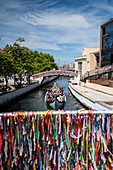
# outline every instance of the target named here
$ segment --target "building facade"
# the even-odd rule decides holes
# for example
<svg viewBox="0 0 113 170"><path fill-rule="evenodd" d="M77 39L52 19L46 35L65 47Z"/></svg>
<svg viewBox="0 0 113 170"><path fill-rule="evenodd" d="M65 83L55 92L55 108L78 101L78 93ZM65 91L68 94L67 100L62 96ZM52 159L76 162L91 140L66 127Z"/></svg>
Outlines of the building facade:
<svg viewBox="0 0 113 170"><path fill-rule="evenodd" d="M101 25L100 30L100 62L101 60L100 64L100 67L102 67L106 65L112 65L113 63L113 19L110 19L109 21Z"/></svg>
<svg viewBox="0 0 113 170"><path fill-rule="evenodd" d="M79 73L80 75L84 75L87 71L90 71L94 69L99 67L99 49L100 51L99 47L95 47L97 48L83 48L82 56L76 57L75 58L75 71Z"/></svg>
<svg viewBox="0 0 113 170"><path fill-rule="evenodd" d="M68 64L64 64L60 66L60 70L73 71L75 71L75 64L74 63L70 63Z"/></svg>

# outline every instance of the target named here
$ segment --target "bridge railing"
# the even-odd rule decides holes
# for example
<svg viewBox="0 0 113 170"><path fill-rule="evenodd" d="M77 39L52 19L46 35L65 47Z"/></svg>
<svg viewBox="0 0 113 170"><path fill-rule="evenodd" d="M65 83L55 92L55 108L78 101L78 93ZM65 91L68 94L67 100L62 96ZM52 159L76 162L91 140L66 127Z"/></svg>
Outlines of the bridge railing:
<svg viewBox="0 0 113 170"><path fill-rule="evenodd" d="M83 79L94 76L103 74L111 72L113 72L113 65L109 65L111 66L107 66L100 68L96 69L86 72L84 76L81 77L81 79Z"/></svg>
<svg viewBox="0 0 113 170"><path fill-rule="evenodd" d="M61 111L27 112L0 113L0 168L8 169L6 168L23 169L60 169L62 166L62 169L96 169L94 170L103 169L113 169L113 111L92 111L81 110L77 111Z"/></svg>
<svg viewBox="0 0 113 170"><path fill-rule="evenodd" d="M57 70L50 70L52 71L47 71L38 73L33 75L33 77L38 77L36 78L41 77L50 76L57 75L61 75L73 77L71 76L77 76L77 74L76 73L71 71Z"/></svg>

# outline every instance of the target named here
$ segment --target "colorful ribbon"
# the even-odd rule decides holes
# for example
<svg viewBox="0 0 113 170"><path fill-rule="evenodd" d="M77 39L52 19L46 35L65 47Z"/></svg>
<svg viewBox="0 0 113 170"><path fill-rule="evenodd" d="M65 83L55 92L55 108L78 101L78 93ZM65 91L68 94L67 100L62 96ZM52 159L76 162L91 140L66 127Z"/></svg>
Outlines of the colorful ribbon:
<svg viewBox="0 0 113 170"><path fill-rule="evenodd" d="M12 169L10 168L19 169L54 169L52 170L59 169L65 170L78 169L84 170L86 169L90 170L97 169L113 169L113 111L95 111L56 111L34 112L24 112L8 113L0 114L0 169Z"/></svg>

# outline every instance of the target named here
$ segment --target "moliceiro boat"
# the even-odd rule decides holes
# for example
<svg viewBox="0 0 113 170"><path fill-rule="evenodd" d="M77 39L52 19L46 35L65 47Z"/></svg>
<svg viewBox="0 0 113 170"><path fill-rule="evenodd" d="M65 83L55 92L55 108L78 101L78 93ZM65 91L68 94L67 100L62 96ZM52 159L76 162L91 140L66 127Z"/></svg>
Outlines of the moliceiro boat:
<svg viewBox="0 0 113 170"><path fill-rule="evenodd" d="M66 101L66 97L63 91L63 88L58 88L56 84L56 82L55 82L52 88L47 89L46 95L45 96L45 100L47 104L48 108L50 108L54 110L63 109L64 105Z"/></svg>

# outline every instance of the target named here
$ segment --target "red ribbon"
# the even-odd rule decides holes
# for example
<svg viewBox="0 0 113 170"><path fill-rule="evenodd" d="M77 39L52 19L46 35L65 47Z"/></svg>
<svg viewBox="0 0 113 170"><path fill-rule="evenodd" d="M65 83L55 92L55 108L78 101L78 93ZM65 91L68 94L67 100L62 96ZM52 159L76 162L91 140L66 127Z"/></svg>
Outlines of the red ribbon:
<svg viewBox="0 0 113 170"><path fill-rule="evenodd" d="M13 153L13 145L12 132L12 117L11 115L11 119L10 130L10 139L12 151Z"/></svg>

